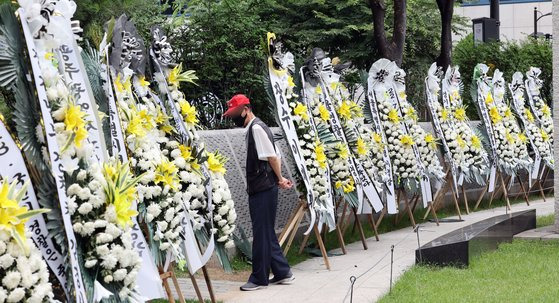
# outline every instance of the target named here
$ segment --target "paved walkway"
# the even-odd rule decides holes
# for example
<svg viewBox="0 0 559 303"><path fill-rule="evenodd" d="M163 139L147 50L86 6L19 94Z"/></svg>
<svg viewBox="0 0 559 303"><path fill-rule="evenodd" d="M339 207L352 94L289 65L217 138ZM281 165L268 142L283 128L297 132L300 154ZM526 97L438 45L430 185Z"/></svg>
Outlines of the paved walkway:
<svg viewBox="0 0 559 303"><path fill-rule="evenodd" d="M265 289L252 292L241 292L238 288L242 283L236 282L214 281L217 299L226 302L263 302L267 303L282 302L349 302L350 276L358 277L354 284L353 303L368 302L375 302L389 291L390 283L390 247L395 244L394 255L393 275L394 282L408 269L415 263L415 250L418 246L416 233L410 227L380 235L379 243L373 237L367 240L369 250L363 250L361 242L357 242L347 245L347 255L330 257L331 271L326 270L322 258L312 258L293 267L293 272L296 277L294 284L270 286ZM420 243L423 244L451 231L487 218L505 213L505 209L502 207L489 210L474 212L469 215L463 215L464 222L442 223L439 227L434 223L426 223L421 225L420 232ZM552 198L545 202L539 200L531 202L531 206L520 204L512 205L513 212L535 208L538 215L546 215L554 212ZM181 279L182 288L192 294L189 280ZM202 284L202 289L206 286Z"/></svg>

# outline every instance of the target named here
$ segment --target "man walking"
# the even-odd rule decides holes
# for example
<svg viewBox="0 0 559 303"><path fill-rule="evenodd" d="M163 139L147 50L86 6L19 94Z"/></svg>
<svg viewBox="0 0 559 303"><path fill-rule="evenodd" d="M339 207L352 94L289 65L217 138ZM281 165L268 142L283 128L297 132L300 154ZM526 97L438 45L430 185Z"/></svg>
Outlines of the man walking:
<svg viewBox="0 0 559 303"><path fill-rule="evenodd" d="M223 115L231 118L237 127L245 127L247 152L246 173L249 201L249 207L253 230L252 259L252 273L247 283L239 288L244 291L250 291L264 288L269 284L290 284L295 278L281 249L274 229L278 196L278 187L282 189L288 189L292 187L293 183L281 175L281 157L279 151L273 142L273 137L270 130L252 111L249 99L241 94L237 94L228 101L228 109ZM269 272L271 268L274 277L269 280Z"/></svg>

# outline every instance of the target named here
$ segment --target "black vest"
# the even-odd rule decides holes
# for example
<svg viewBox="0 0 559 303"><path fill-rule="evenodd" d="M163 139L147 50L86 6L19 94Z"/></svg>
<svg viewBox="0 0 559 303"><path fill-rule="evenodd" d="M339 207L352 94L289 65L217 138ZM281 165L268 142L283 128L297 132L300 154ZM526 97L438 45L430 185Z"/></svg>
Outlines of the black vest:
<svg viewBox="0 0 559 303"><path fill-rule="evenodd" d="M278 179L268 161L259 160L252 129L252 127L257 124L265 131L273 145L274 143L273 136L270 130L266 124L262 122L259 118L255 118L248 130L247 156L246 163L247 189L248 194L250 195L270 189L277 185Z"/></svg>

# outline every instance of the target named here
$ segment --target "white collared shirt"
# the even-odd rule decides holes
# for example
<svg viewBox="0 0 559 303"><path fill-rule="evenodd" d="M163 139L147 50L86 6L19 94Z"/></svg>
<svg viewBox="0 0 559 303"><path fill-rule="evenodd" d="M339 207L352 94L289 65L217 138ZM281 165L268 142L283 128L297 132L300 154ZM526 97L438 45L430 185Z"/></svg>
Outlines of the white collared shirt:
<svg viewBox="0 0 559 303"><path fill-rule="evenodd" d="M259 160L268 161L268 157L274 157L281 158L280 150L275 144L271 142L267 134L264 130L260 125L254 125L252 129L252 133L254 138L258 156ZM254 121L256 117L252 118L245 128L246 136L246 144L248 147L248 131L250 127Z"/></svg>

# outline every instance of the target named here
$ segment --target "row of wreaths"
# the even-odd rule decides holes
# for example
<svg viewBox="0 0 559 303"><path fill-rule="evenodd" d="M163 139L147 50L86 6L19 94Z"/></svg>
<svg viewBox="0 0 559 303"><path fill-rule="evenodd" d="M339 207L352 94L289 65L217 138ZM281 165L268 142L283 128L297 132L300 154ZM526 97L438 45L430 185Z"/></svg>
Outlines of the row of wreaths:
<svg viewBox="0 0 559 303"><path fill-rule="evenodd" d="M220 153L205 150L198 136L198 113L179 88L182 82L193 82L197 79L193 71L185 71L173 61L173 50L161 28L152 28L152 43L147 49L135 28L125 15L108 23L104 39L98 49L81 49L77 43L81 29L72 19L77 5L72 1L21 0L15 13L8 4L0 8L0 84L6 92L13 119L0 122L0 302L43 302L55 299L71 302L132 302L164 297L159 274L175 263L194 272L206 263L215 250L224 267L230 266L224 249L233 245L232 234L235 228L236 215L233 201L225 177L225 159Z"/></svg>
<svg viewBox="0 0 559 303"><path fill-rule="evenodd" d="M316 213L310 217L321 226L326 223L331 230L335 228L334 198L342 197L361 213L379 212L398 213L396 190L400 189L420 195L425 206L433 200L433 192L444 182L451 182L456 189L464 183L493 184L498 172L514 177L522 170L528 171L530 181L541 178L545 167L553 170L553 125L550 108L540 94L543 83L540 79L540 69L533 67L527 72L525 81L522 73L516 71L510 83L506 83L502 73L497 68L489 78L489 68L483 64L476 65L473 76L472 98L482 122L477 128L470 122L461 96L463 87L458 67L448 67L444 73L435 63L429 68L425 82L425 101L432 119L434 134L426 131L419 126L417 113L406 95L405 72L390 60L380 59L373 64L368 73L361 73L362 83L347 88L343 82L344 75L349 73L348 66L328 57L321 49L315 49L302 66L296 68L293 54L284 51L273 33L268 33L269 96L292 153L311 212ZM442 151L443 159L437 157Z"/></svg>

